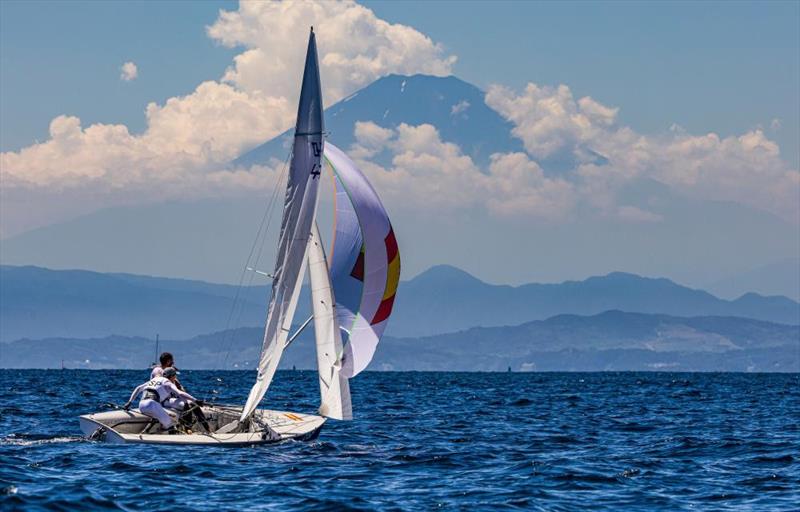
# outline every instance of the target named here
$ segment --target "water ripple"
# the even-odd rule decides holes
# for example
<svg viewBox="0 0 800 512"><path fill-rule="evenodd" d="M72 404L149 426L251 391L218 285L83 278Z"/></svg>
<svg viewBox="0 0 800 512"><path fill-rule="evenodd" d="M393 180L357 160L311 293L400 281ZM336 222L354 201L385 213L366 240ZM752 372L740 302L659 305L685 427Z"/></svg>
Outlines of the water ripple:
<svg viewBox="0 0 800 512"><path fill-rule="evenodd" d="M76 416L125 401L130 389L146 377L146 372L110 371L30 371L0 370L6 400L0 406L0 507L4 510L156 510L161 508L334 510L504 509L537 510L689 510L796 510L800 499L800 375L590 373L504 374L437 373L365 373L352 382L355 422L328 422L318 441L236 449L191 447L117 446L85 441L80 437ZM312 412L319 397L316 373L280 371L269 394L270 407ZM253 379L247 372L182 372L191 393L225 402L241 402ZM169 499L152 491L152 484L166 475Z"/></svg>

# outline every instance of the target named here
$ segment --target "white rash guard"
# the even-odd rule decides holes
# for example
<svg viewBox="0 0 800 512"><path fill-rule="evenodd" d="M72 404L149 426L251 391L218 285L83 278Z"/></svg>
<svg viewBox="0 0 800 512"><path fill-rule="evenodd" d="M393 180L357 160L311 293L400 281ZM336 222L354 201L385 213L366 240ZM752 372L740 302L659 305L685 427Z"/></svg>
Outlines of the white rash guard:
<svg viewBox="0 0 800 512"><path fill-rule="evenodd" d="M136 396L148 389L151 389L157 392L159 396L159 402L163 402L172 397L176 397L186 400L194 401L196 400L192 395L180 390L167 378L161 376L151 379L151 380L140 385L133 391L129 400L129 403L133 401Z"/></svg>
<svg viewBox="0 0 800 512"><path fill-rule="evenodd" d="M187 393L178 389L169 379L159 376L138 386L133 392L128 402L129 404L139 393L143 394L139 404L139 410L144 414L158 420L164 429L169 429L174 423L173 419L167 412L162 404L169 404L179 399L195 401L194 397ZM158 395L159 399L158 401L143 397L145 391L149 390L155 391Z"/></svg>
<svg viewBox="0 0 800 512"><path fill-rule="evenodd" d="M150 378L151 380L156 378L157 377L162 377L163 375L164 369L163 367L159 365L160 366L156 366L152 369ZM180 385L179 380L178 382L178 386L175 387L181 386Z"/></svg>

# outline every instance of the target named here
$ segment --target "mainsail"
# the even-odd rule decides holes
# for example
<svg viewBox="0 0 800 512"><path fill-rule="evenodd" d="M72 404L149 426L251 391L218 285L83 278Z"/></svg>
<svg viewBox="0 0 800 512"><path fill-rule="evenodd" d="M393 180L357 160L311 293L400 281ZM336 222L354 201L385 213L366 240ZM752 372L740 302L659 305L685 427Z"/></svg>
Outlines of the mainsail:
<svg viewBox="0 0 800 512"><path fill-rule="evenodd" d="M347 155L332 144L326 143L325 158L334 170L335 178L335 229L330 272L333 285L337 316L341 327L348 335L342 360L342 374L348 378L354 376L367 367L372 358L378 343L386 327L391 313L400 276L400 258L394 233L387 214L376 192L364 175Z"/></svg>
<svg viewBox="0 0 800 512"><path fill-rule="evenodd" d="M323 148L323 115L321 89L315 36L312 29L309 39L295 131L293 150L281 224L278 249L261 355L259 360L257 380L250 392L240 419L243 420L249 416L264 396L276 371L285 346L298 300L305 271L308 243L315 214Z"/></svg>

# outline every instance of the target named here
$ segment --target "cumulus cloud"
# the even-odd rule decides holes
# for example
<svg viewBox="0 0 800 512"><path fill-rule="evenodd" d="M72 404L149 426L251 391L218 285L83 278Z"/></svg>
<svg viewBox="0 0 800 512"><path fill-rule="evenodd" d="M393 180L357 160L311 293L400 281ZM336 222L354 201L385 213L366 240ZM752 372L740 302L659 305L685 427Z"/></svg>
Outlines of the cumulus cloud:
<svg viewBox="0 0 800 512"><path fill-rule="evenodd" d="M395 130L381 127L371 122L358 122L356 126L355 134L356 142L348 152L370 176L385 197L402 207L413 208L429 208L434 204L437 211L479 208L486 208L491 214L503 216L520 214L551 219L561 219L569 214L575 199L574 186L561 178L547 178L539 165L523 153L494 154L488 170L483 170L454 143L443 141L437 128L427 123L416 126L401 123ZM387 169L377 165L368 158L383 151L390 151L392 164Z"/></svg>
<svg viewBox="0 0 800 512"><path fill-rule="evenodd" d="M146 109L148 128L142 135L131 135L125 125L94 124L84 128L79 118L72 116L60 116L51 121L48 141L24 148L18 152L8 152L0 155L4 178L3 185L62 189L90 186L117 188L139 185L158 189L166 182L172 182L174 187L196 190L199 182L206 177L208 169L219 168L249 145L259 142L265 133L275 132L279 128L272 119L261 114L266 110L288 108L278 100L251 97L226 84L205 81L189 96L172 98L161 106L151 102Z"/></svg>
<svg viewBox="0 0 800 512"><path fill-rule="evenodd" d="M689 195L703 199L734 201L773 213L793 222L798 222L800 211L800 173L781 158L778 145L767 138L762 130L756 129L738 136L721 137L714 133L698 136L689 134L676 124L668 134L645 136L617 123L618 109L606 106L589 97L575 99L567 86L545 87L530 83L519 93L499 85L490 87L486 96L486 103L515 125L511 132L522 141L527 152L536 160L544 163L553 158L568 159L573 165L568 177L584 191L585 197L599 207L613 209L614 192L620 186L638 177L653 178ZM622 218L643 220L647 217L629 210L620 210Z"/></svg>
<svg viewBox="0 0 800 512"><path fill-rule="evenodd" d="M643 135L617 122L618 110L589 97L574 98L568 86L546 87L530 84L520 93L501 86L490 87L485 102L514 124L513 135L521 139L526 152L492 154L488 168L482 169L452 141L444 141L436 128L430 125L411 126L403 124L393 130L370 122L357 123L355 129L356 144L350 149L352 155L379 180L381 189L391 191L400 206L447 208L467 208L484 207L494 215L512 215L551 220L561 220L571 217L579 206L591 209L604 216L628 223L650 223L663 221L663 217L638 205L621 204L620 189L640 178L654 179L687 195L701 199L733 201L773 213L791 222L800 222L800 173L781 159L778 145L766 137L762 130L756 129L738 136L721 137L716 134L692 135L679 127L658 135ZM391 165L385 170L369 161L377 155L390 152ZM544 170L555 158L572 163L566 168L548 172Z"/></svg>
<svg viewBox="0 0 800 512"><path fill-rule="evenodd" d="M242 49L219 80L200 83L191 93L146 106L146 131L132 135L125 125L105 124L84 125L77 116L57 116L50 124L50 139L15 152L0 153L1 191L21 205L36 197L46 201L54 219L56 204L47 198L57 194L75 199L64 212L149 199L248 193L275 182L280 161L254 168L229 170L225 165L240 153L284 131L293 122L309 24L318 35L325 104L329 105L388 73L448 75L456 58L414 28L381 20L371 10L352 2L242 2L237 10L223 11L206 32L221 45ZM452 141L443 140L437 128L430 125L386 127L370 122L356 123L351 156L375 177L382 192L398 198L397 203L437 209L484 208L493 215L559 220L572 216L580 204L625 222L658 222L662 217L635 205L619 204L618 191L636 178L650 177L697 198L738 201L797 222L800 215L800 174L782 160L778 146L758 128L737 136L693 135L677 125L665 134L643 135L619 123L618 110L591 97L575 98L568 85L549 87L530 83L521 92L498 85L489 88L484 102L513 124L512 135L522 141L525 152L492 154L487 168L481 168ZM472 106L465 100L451 105L451 115L465 117ZM121 80L133 80L138 73L134 62L122 65ZM373 163L379 155L392 163L386 170ZM85 200L93 193L103 201Z"/></svg>
<svg viewBox="0 0 800 512"><path fill-rule="evenodd" d="M121 73L119 78L124 81L132 81L138 77L138 68L136 64L132 61L128 61L123 64L120 68Z"/></svg>
<svg viewBox="0 0 800 512"><path fill-rule="evenodd" d="M392 24L377 17L371 10L352 1L338 2L241 2L238 11L221 12L219 19L207 31L211 37L228 47L244 47L245 51L237 56L223 78L248 92L262 92L292 99L298 94L297 84L302 73L305 50L304 37L312 24L320 40L319 55L325 100L328 105L380 77L390 73L408 74L421 73L441 76L450 74L457 57L446 54L442 47L414 28L400 24Z"/></svg>
<svg viewBox="0 0 800 512"><path fill-rule="evenodd" d="M203 82L189 95L170 98L162 105L153 102L146 107L147 129L141 134L131 134L125 125L99 123L84 127L76 116L57 116L50 124L50 139L15 152L0 153L3 191L16 187L26 191L72 193L77 197L91 187L98 192L127 188L126 200L136 196L134 190L152 189L148 197L183 197L201 193L218 194L217 186L247 191L254 181L248 174L223 170L223 165L248 149L282 132L293 123L309 25L314 25L321 42L319 48L325 101L328 105L387 73L448 75L456 57L447 55L441 46L411 27L385 22L368 9L352 2L286 2L242 2L236 11L221 11L217 20L207 30L210 37L224 45L243 48L220 80ZM122 64L120 80L133 81L139 72L133 61Z"/></svg>

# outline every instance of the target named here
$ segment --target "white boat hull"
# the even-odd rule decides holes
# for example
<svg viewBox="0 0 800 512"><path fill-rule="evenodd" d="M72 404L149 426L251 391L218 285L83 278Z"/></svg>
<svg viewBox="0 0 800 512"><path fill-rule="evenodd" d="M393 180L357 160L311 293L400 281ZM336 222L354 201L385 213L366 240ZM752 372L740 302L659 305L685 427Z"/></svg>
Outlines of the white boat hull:
<svg viewBox="0 0 800 512"><path fill-rule="evenodd" d="M207 406L203 410L211 426L212 432L195 431L190 434L168 434L162 431L160 425L151 425L151 418L134 409L129 411L117 410L79 416L80 429L87 437L94 440L115 444L142 443L146 444L244 446L274 443L292 439L297 440L310 440L316 438L326 419L316 415L259 409L254 412L254 417L259 420L260 425L252 427L243 432L220 433L216 431L238 414L236 408Z"/></svg>

